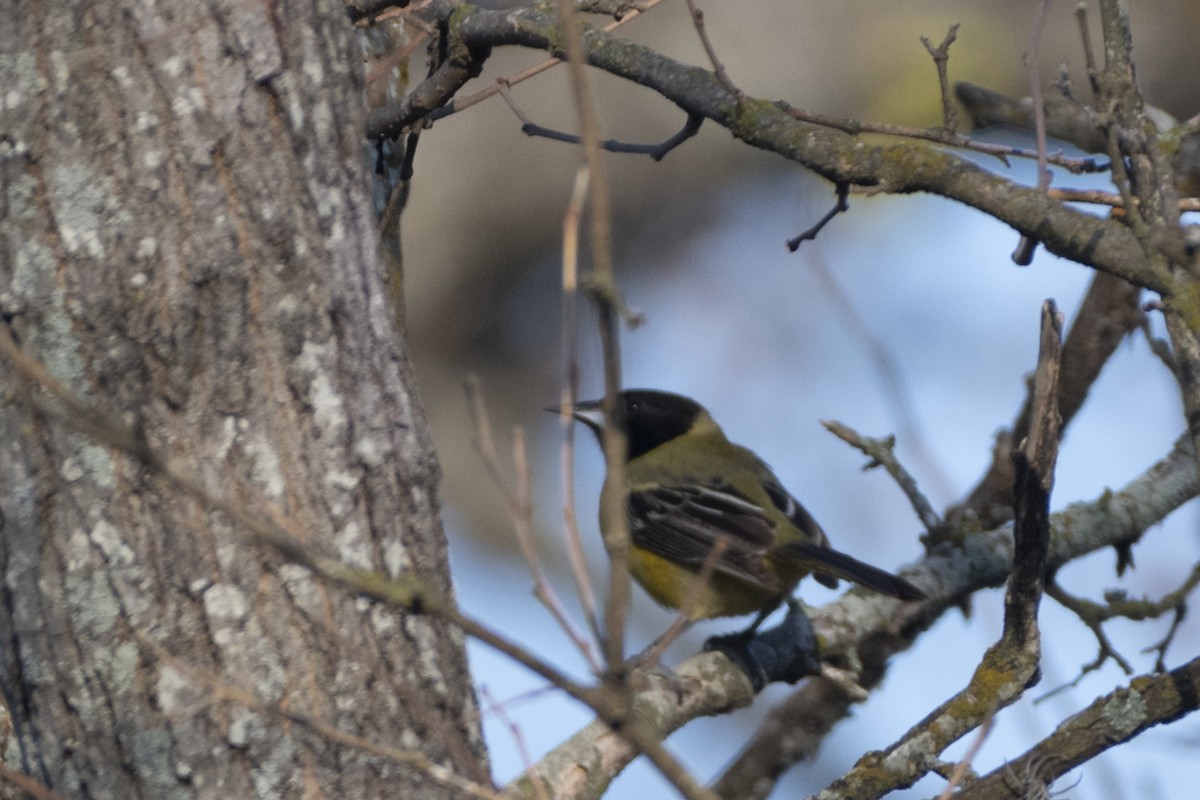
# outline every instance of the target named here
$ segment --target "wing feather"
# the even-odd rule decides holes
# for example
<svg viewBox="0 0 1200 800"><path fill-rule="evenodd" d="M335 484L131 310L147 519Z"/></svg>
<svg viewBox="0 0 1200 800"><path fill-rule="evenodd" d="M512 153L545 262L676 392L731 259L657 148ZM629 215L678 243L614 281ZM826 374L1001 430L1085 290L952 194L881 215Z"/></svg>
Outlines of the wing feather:
<svg viewBox="0 0 1200 800"><path fill-rule="evenodd" d="M764 557L775 536L775 524L760 507L728 485L713 483L708 485L658 486L631 492L629 498L631 537L635 546L692 570L699 571L719 539L724 539L726 546L715 566L716 572L735 577L773 592L780 588L779 579L765 566Z"/></svg>

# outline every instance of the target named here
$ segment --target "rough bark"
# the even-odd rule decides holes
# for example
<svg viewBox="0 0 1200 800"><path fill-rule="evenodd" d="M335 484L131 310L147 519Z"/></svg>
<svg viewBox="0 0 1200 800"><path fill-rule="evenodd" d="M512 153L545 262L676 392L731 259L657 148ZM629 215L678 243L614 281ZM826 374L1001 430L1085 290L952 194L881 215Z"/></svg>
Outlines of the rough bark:
<svg viewBox="0 0 1200 800"><path fill-rule="evenodd" d="M73 391L141 430L150 446L201 477L210 490L282 520L297 537L346 562L392 573L415 571L440 592L451 592L436 495L437 466L381 276L362 146L364 116L358 55L340 3L6 2L0 32L0 82L5 92L0 142L0 313L17 343ZM250 544L235 525L168 488L153 471L73 430L47 412L47 398L4 366L0 368L0 684L13 721L20 770L71 797L434 797L460 794L440 773L335 741L321 725L422 756L465 779L486 780L486 765L460 633L423 616L385 613L325 586Z"/></svg>

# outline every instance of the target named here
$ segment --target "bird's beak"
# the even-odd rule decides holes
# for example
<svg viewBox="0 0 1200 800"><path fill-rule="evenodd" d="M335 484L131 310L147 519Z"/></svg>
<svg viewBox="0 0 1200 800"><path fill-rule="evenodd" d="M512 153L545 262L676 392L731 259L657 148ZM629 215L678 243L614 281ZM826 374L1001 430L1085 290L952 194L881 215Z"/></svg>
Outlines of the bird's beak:
<svg viewBox="0 0 1200 800"><path fill-rule="evenodd" d="M600 401L582 401L573 406L550 406L543 410L561 415L565 412L578 421L583 423L593 430L598 431L602 430L604 425L604 413Z"/></svg>

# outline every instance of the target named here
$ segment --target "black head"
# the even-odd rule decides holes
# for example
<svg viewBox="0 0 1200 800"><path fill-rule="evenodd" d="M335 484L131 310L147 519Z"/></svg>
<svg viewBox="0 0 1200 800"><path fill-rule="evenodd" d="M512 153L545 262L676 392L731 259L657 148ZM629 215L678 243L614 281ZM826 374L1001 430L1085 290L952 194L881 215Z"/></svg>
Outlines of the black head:
<svg viewBox="0 0 1200 800"><path fill-rule="evenodd" d="M632 389L619 393L616 411L617 423L628 438L628 459L633 459L687 432L701 419L708 419L707 411L692 399L678 394L646 389ZM572 410L573 416L588 426L599 438L602 434L604 419L600 400L579 402Z"/></svg>

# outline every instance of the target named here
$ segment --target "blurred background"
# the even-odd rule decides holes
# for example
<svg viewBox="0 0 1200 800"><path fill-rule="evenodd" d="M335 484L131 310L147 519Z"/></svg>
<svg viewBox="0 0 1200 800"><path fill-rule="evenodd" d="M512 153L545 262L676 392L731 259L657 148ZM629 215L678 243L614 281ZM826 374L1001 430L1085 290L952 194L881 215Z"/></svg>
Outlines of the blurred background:
<svg viewBox="0 0 1200 800"><path fill-rule="evenodd" d="M895 484L818 424L833 418L871 436L898 435L898 454L939 510L960 499L989 464L994 433L1013 420L1035 361L1040 303L1054 297L1070 322L1090 277L1086 269L1039 252L1030 268L1012 265L1015 233L976 211L933 197L851 198L851 208L793 255L784 243L812 225L835 202L832 187L777 156L752 149L710 123L659 164L644 156L608 154L618 278L629 305L646 315L644 326L623 330L624 385L681 391L705 403L733 439L754 448L816 516L839 549L893 570L920 556L920 525ZM498 96L437 123L422 136L404 229L410 344L443 468L445 517L461 606L575 674L587 673L582 660L536 600L504 506L472 448L463 378L478 374L504 452L517 425L528 435L541 555L553 586L582 625L562 543L561 427L543 408L556 402L564 378L559 267L562 218L581 153L574 146L523 136L517 117ZM950 56L950 76L1014 94L1029 94L1023 64L1036 2L783 2L702 3L710 38L734 82L748 94L831 115L918 126L941 123L936 73L919 37L939 43L952 23L962 23ZM1067 434L1060 457L1053 503L1056 509L1121 486L1166 453L1183 426L1175 383L1139 336L1122 345ZM951 612L894 663L884 684L827 741L815 760L792 769L774 795L815 794L867 750L884 747L962 685L1001 629L1002 593L978 594L970 619ZM1084 625L1048 600L1043 605L1045 661L1043 683L1003 714L974 762L981 774L1026 750L1064 718L1128 679L1112 663L1040 704L1032 701L1075 678L1098 649ZM472 643L494 771L503 783L592 717L504 659ZM1086 766L1073 796L1096 798L1192 798L1200 775L1200 720L1192 718L1150 732ZM1138 78L1146 97L1182 120L1200 111L1200 5L1193 0L1132 3ZM1200 556L1200 515L1192 502L1135 548L1137 568L1118 581L1111 551L1071 564L1060 577L1066 588L1097 600L1110 586L1156 598L1180 585ZM605 137L637 142L660 142L683 126L683 113L649 92L592 71ZM776 686L734 716L694 722L669 740L672 749L704 780L718 773L787 688ZM619 31L678 60L710 68L683 2L669 0ZM579 519L597 586L604 581L605 559L594 521L603 463L590 437L579 436L576 460ZM556 69L511 90L523 112L540 125L576 131L565 69ZM1073 3L1052 4L1041 48L1047 86L1064 63L1081 91L1087 84ZM1109 624L1106 629L1139 673L1153 668L1153 656L1139 652L1164 636L1169 620ZM583 398L601 394L598 339L591 310L581 305L579 332ZM643 648L673 619L636 588L629 649ZM542 60L539 52L498 50L464 96ZM613 798L652 796L664 786L654 771L638 761L611 789ZM737 618L699 625L668 652L667 664L693 655L707 636L743 627ZM1200 649L1200 625L1186 619L1167 661L1176 667ZM1033 165L968 156L1021 182L1034 183ZM1056 170L1055 186L1105 187L1104 176L1081 179ZM800 594L815 606L837 595L807 581ZM900 797L934 797L942 781L927 779ZM990 130L985 137L1030 145L1030 137ZM945 755L961 757L966 740Z"/></svg>

